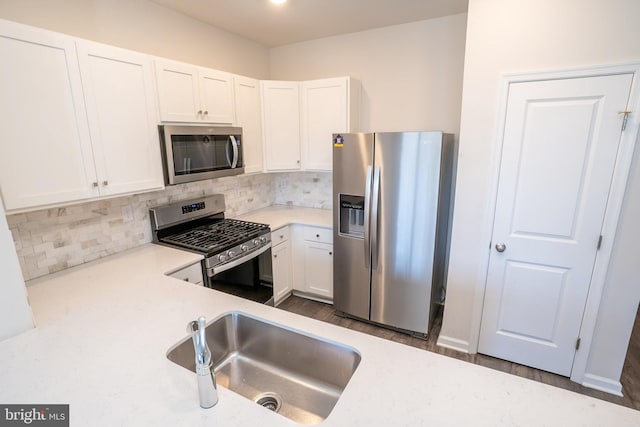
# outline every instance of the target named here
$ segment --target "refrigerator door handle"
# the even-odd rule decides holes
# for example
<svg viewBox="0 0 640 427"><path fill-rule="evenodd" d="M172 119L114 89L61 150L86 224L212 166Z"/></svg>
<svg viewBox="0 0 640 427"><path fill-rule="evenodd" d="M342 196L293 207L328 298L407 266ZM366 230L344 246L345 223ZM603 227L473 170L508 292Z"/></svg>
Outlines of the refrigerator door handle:
<svg viewBox="0 0 640 427"><path fill-rule="evenodd" d="M366 179L365 190L364 213L364 260L365 268L368 269L370 268L370 206L371 194L372 172L372 166L367 166Z"/></svg>
<svg viewBox="0 0 640 427"><path fill-rule="evenodd" d="M378 267L378 256L379 258L378 249L378 235L379 209L380 187L380 167L376 165L373 180L373 184L371 208L371 238L372 268L375 269Z"/></svg>

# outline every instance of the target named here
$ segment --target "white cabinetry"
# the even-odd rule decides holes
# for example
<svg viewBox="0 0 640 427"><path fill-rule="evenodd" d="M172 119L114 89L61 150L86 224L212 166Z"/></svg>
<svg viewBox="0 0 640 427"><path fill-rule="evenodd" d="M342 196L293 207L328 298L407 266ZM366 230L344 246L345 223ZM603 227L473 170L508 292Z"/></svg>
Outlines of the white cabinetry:
<svg viewBox="0 0 640 427"><path fill-rule="evenodd" d="M358 119L359 87L350 77L334 78L301 82L301 121L302 129L301 136L302 168L306 170L331 171L333 147L332 134L351 132L352 128L357 128Z"/></svg>
<svg viewBox="0 0 640 427"><path fill-rule="evenodd" d="M235 76L235 95L236 117L236 125L243 128L243 138L242 142L244 150L245 173L263 172L264 162L262 136L262 127L260 101L260 85L258 80L240 76Z"/></svg>
<svg viewBox="0 0 640 427"><path fill-rule="evenodd" d="M333 254L332 229L300 225L296 225L294 229L294 253L293 257L295 291L300 291L304 296L328 302L333 301Z"/></svg>
<svg viewBox="0 0 640 427"><path fill-rule="evenodd" d="M291 259L291 245L289 237L290 227L286 226L272 232L272 274L273 284L274 302L276 306L291 294L293 286Z"/></svg>
<svg viewBox="0 0 640 427"><path fill-rule="evenodd" d="M349 77L336 78L299 82L277 81L261 81L262 92L265 165L267 171L299 170L332 171L332 133L357 131L359 118L359 86L355 80Z"/></svg>
<svg viewBox="0 0 640 427"><path fill-rule="evenodd" d="M265 167L267 171L300 170L300 136L299 113L299 86L297 82L275 81L261 81L261 90L263 113L263 120Z"/></svg>
<svg viewBox="0 0 640 427"><path fill-rule="evenodd" d="M107 196L163 188L164 183L157 125L158 120L153 79L153 66L149 56L104 45L78 40L78 55L91 137L100 195Z"/></svg>
<svg viewBox="0 0 640 427"><path fill-rule="evenodd" d="M202 264L198 262L168 274L169 276L180 280L198 285L203 285L203 281Z"/></svg>
<svg viewBox="0 0 640 427"><path fill-rule="evenodd" d="M233 76L227 73L178 62L162 60L156 60L156 71L161 121L170 122L191 122L232 124L235 119L235 111L233 91Z"/></svg>
<svg viewBox="0 0 640 427"><path fill-rule="evenodd" d="M157 121L151 64L144 55L79 40L59 34L0 20L0 54L6 61L0 69L0 116L2 120L0 129L0 186L7 211L59 204L110 195L163 188L163 181L156 126Z"/></svg>
<svg viewBox="0 0 640 427"><path fill-rule="evenodd" d="M11 210L78 200L98 195L98 190L91 187L96 178L79 70L73 38L46 31L38 30L0 20L0 57L4 58L0 71L0 185L6 209Z"/></svg>

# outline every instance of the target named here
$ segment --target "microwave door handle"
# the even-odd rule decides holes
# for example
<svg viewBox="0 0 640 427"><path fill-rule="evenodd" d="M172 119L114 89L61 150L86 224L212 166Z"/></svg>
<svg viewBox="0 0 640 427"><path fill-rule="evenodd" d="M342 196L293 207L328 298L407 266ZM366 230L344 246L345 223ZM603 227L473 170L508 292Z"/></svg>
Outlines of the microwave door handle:
<svg viewBox="0 0 640 427"><path fill-rule="evenodd" d="M230 135L230 137L229 138L232 144L233 154L233 160L231 163L231 168L236 168L238 160L238 145L236 139L234 135Z"/></svg>

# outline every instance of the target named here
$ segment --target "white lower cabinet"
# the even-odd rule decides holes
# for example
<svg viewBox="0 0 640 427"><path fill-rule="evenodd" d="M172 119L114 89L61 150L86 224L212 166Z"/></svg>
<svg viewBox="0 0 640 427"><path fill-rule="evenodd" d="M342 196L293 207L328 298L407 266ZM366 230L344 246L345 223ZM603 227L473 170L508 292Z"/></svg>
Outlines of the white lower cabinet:
<svg viewBox="0 0 640 427"><path fill-rule="evenodd" d="M299 225L295 225L294 230L293 266L294 270L294 290L300 292L302 296L329 302L333 301L333 253L332 230L327 228Z"/></svg>
<svg viewBox="0 0 640 427"><path fill-rule="evenodd" d="M290 228L286 226L272 232L272 273L274 300L276 306L290 295L293 289L292 269L291 260L291 243L289 239Z"/></svg>
<svg viewBox="0 0 640 427"><path fill-rule="evenodd" d="M202 286L203 284L203 276L201 264L202 263L198 262L168 274L171 277L187 282Z"/></svg>

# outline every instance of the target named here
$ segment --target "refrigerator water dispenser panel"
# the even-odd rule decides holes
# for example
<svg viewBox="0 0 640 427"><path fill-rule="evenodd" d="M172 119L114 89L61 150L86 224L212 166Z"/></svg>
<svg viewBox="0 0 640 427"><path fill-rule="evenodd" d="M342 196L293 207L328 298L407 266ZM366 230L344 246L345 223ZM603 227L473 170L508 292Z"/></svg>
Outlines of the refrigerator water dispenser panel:
<svg viewBox="0 0 640 427"><path fill-rule="evenodd" d="M345 236L360 238L364 238L364 209L365 197L345 194L340 194L339 197L340 204L339 227L339 234Z"/></svg>

